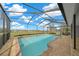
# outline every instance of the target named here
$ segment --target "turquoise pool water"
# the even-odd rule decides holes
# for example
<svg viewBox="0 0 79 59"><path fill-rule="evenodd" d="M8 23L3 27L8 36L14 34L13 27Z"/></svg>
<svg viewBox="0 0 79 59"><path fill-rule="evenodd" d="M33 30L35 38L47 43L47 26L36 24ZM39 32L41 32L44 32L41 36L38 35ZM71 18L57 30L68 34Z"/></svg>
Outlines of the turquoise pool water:
<svg viewBox="0 0 79 59"><path fill-rule="evenodd" d="M48 43L51 41L55 40L56 36L49 34L42 34L40 35L35 35L28 37L20 37L19 39L19 43L22 55L23 56L37 56L42 55L42 53L48 49Z"/></svg>

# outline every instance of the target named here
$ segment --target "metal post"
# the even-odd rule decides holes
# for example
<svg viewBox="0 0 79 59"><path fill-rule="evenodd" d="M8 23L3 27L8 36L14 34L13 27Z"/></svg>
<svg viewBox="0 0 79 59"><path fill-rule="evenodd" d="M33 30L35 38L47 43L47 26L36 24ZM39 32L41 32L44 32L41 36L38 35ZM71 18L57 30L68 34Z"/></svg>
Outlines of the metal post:
<svg viewBox="0 0 79 59"><path fill-rule="evenodd" d="M47 28L47 34L49 31L47 26Z"/></svg>
<svg viewBox="0 0 79 59"><path fill-rule="evenodd" d="M46 32L48 33L48 27Z"/></svg>
<svg viewBox="0 0 79 59"><path fill-rule="evenodd" d="M75 18L73 19L74 25L74 49L76 49L76 16L75 13L73 17Z"/></svg>
<svg viewBox="0 0 79 59"><path fill-rule="evenodd" d="M36 35L38 32L38 26L36 26Z"/></svg>
<svg viewBox="0 0 79 59"><path fill-rule="evenodd" d="M38 26L36 26L36 30L38 30Z"/></svg>
<svg viewBox="0 0 79 59"><path fill-rule="evenodd" d="M27 33L28 31L28 23L27 25Z"/></svg>

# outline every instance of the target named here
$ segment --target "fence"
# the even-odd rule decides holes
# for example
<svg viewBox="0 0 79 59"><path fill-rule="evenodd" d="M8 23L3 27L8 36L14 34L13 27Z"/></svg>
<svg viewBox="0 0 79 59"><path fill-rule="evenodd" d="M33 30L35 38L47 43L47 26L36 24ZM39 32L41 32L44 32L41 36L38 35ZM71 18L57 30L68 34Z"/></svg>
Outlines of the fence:
<svg viewBox="0 0 79 59"><path fill-rule="evenodd" d="M10 21L3 9L1 5L0 6L0 48L6 43L10 36Z"/></svg>

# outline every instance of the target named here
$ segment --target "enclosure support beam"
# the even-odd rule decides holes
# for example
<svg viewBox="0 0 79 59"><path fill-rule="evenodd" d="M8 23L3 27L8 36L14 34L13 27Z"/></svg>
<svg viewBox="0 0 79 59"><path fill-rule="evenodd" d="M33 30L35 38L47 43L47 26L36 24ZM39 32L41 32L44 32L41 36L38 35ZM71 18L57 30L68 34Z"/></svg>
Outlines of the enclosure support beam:
<svg viewBox="0 0 79 59"><path fill-rule="evenodd" d="M75 18L73 19L74 25L74 49L76 49L76 16L75 13L73 17Z"/></svg>

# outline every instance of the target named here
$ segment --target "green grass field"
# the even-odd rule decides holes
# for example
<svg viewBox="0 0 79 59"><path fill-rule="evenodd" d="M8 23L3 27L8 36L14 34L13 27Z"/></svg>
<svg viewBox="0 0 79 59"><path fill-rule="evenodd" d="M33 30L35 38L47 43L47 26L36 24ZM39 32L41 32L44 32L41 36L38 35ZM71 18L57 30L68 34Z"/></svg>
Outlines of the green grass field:
<svg viewBox="0 0 79 59"><path fill-rule="evenodd" d="M15 31L11 31L11 37L22 36L30 35L39 34L47 34L45 33L53 34L57 34L53 32L54 33L45 31L35 30L27 30L29 31L25 30L13 30Z"/></svg>
<svg viewBox="0 0 79 59"><path fill-rule="evenodd" d="M15 36L19 36L26 35L39 34L45 33L47 32L36 30L27 30L29 31L25 30L18 30L14 31L11 31L11 35L12 37Z"/></svg>

